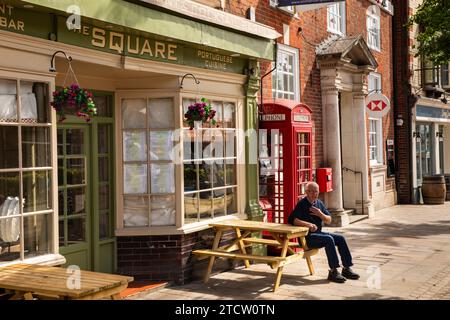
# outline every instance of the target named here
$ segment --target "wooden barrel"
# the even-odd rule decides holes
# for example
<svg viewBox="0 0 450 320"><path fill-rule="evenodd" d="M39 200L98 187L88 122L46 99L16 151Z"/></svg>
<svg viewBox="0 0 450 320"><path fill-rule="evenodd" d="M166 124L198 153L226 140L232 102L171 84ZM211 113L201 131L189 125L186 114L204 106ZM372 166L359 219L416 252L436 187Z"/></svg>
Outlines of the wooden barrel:
<svg viewBox="0 0 450 320"><path fill-rule="evenodd" d="M446 201L450 201L450 174L445 174L446 190Z"/></svg>
<svg viewBox="0 0 450 320"><path fill-rule="evenodd" d="M422 195L424 204L444 204L446 196L446 190L445 179L443 175L436 175L432 176L424 176L422 183Z"/></svg>

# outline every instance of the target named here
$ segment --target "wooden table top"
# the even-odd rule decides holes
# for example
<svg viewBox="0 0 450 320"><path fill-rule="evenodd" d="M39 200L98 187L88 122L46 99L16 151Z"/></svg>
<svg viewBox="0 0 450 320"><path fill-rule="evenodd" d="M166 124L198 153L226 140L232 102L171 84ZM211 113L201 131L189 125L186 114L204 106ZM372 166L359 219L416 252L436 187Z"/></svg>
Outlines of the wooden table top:
<svg viewBox="0 0 450 320"><path fill-rule="evenodd" d="M65 268L59 267L44 266L18 263L0 268L0 288L28 292L37 292L43 294L55 295L63 297L78 298L96 293L119 286L127 284L133 280L133 277L95 272L80 270L80 289L69 289L71 280L74 276L73 272L69 271Z"/></svg>
<svg viewBox="0 0 450 320"><path fill-rule="evenodd" d="M238 228L244 230L265 231L277 233L290 234L304 233L305 235L308 233L309 229L305 227L295 226L290 225L286 224L272 223L258 221L254 221L237 219L232 219L221 222L213 223L209 225L214 227L223 228Z"/></svg>

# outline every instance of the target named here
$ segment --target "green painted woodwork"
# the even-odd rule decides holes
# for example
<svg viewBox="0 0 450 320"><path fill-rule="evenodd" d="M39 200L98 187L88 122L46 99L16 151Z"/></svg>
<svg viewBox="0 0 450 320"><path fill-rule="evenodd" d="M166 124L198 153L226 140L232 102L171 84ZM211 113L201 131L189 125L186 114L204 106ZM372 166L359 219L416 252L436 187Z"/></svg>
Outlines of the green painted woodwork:
<svg viewBox="0 0 450 320"><path fill-rule="evenodd" d="M263 221L264 214L259 204L259 177L257 157L258 153L258 108L256 95L259 90L259 86L260 82L259 77L259 62L250 60L248 70L250 70L246 87L246 98L245 103L246 107L245 120L245 129L247 133L245 140L246 160L246 196L247 200L246 207L246 212L250 220L257 221ZM252 247L252 253L255 254L266 255L267 251L266 246L255 244ZM253 237L261 237L261 233L254 233Z"/></svg>
<svg viewBox="0 0 450 320"><path fill-rule="evenodd" d="M58 129L81 128L86 132L85 137L85 142L89 142L88 147L85 143L85 153L88 159L87 166L87 194L86 206L89 214L86 220L87 239L86 243L60 247L60 252L66 257L67 261L66 266L72 264L79 265L81 269L110 273L115 273L117 269L116 246L116 238L114 237L115 221L115 210L114 193L115 195L114 163L115 145L113 141L114 137L114 98L112 93L90 90L94 95L95 98L104 98L111 111L111 116L94 116L89 123L74 116L69 115L65 121L58 125ZM108 147L106 152L99 153L99 126L109 127L108 143ZM99 163L100 158L107 159L108 166L107 173L108 178L106 182L101 180L100 176ZM106 209L100 207L101 200L99 192L101 186L108 186L109 190ZM100 215L107 212L109 213L108 220L108 227L101 238L100 229ZM63 157L58 154L58 159ZM67 234L67 226L64 233Z"/></svg>
<svg viewBox="0 0 450 320"><path fill-rule="evenodd" d="M69 6L76 4L80 9L81 16L86 17L91 22L94 20L113 25L120 26L184 42L241 54L250 57L273 60L274 52L274 44L272 40L256 37L252 37L242 33L234 32L200 22L194 20L136 4L120 0L99 0L95 1L87 0L79 0L75 2L72 0L25 0L20 3L28 3L53 10L59 14L70 16L66 12Z"/></svg>

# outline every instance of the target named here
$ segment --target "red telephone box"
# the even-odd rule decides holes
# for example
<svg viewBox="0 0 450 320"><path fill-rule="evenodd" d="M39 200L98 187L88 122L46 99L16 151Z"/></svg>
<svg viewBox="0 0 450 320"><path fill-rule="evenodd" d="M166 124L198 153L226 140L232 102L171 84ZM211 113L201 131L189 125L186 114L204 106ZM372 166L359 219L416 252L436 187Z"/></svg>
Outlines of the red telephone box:
<svg viewBox="0 0 450 320"><path fill-rule="evenodd" d="M289 100L279 99L264 103L260 117L259 143L260 185L260 200L268 201L271 205L270 211L262 209L268 217L268 222L286 223L297 202L305 195L305 187L307 182L312 180L312 130L311 111L309 107L303 104ZM269 216L273 218L269 222Z"/></svg>

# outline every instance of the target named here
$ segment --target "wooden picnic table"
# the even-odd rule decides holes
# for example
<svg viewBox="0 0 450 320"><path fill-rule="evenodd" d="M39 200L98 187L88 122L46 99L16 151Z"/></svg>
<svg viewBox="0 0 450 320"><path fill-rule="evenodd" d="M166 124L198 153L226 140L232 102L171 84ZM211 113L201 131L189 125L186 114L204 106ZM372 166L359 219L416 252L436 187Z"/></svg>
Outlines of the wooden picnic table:
<svg viewBox="0 0 450 320"><path fill-rule="evenodd" d="M48 299L63 299L94 300L108 297L114 300L120 300L120 292L127 288L129 282L133 281L133 277L80 270L75 272L65 268L18 263L16 264L0 267L0 288L4 288L8 292L15 294L9 299L14 300L20 299L31 300L35 298Z"/></svg>
<svg viewBox="0 0 450 320"><path fill-rule="evenodd" d="M275 292L279 286L284 266L299 260L305 258L311 275L315 274L311 258L311 256L317 253L319 249L308 249L305 238L308 233L308 228L283 224L235 219L231 219L223 222L213 223L209 225L215 228L215 237L213 243L212 249L198 250L193 251L200 259L209 257L209 264L204 279L205 284L209 279L216 256L217 257L239 260L243 260L246 268L250 266L249 261L253 261L266 263L273 269L277 269L276 277L273 291ZM278 256L267 256L248 254L246 251L246 247L253 244L258 244L275 247L281 249ZM226 246L218 247L224 231L228 229L234 229L236 237L232 243ZM260 238L253 238L251 233L265 231L271 235L272 239ZM290 240L299 238L299 243ZM240 250L240 253L231 252L236 250ZM299 248L298 252L294 248Z"/></svg>

